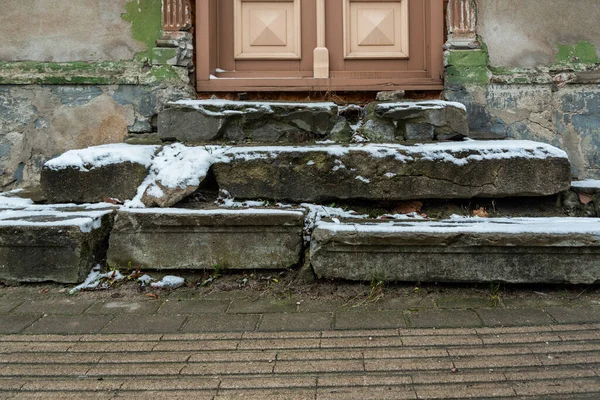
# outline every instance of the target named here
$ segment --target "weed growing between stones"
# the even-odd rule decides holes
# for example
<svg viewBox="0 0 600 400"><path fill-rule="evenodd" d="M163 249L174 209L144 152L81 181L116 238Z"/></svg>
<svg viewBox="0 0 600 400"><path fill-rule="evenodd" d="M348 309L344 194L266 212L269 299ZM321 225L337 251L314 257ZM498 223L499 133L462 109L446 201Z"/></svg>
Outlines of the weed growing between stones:
<svg viewBox="0 0 600 400"><path fill-rule="evenodd" d="M501 304L501 292L502 284L499 282L491 282L490 285L490 296L489 303L490 301L490 306L494 308L499 307Z"/></svg>

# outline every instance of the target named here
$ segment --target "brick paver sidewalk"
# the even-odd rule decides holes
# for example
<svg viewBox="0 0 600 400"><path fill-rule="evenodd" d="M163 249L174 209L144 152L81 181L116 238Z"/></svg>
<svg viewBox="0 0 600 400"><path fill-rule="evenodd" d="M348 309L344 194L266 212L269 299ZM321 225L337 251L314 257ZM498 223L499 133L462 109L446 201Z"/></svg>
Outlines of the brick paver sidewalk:
<svg viewBox="0 0 600 400"><path fill-rule="evenodd" d="M125 298L100 297L87 292L75 297L54 293L41 294L29 287L0 290L0 398L126 398L247 399L394 399L489 398L600 399L600 308L594 299L561 300L555 296L540 301L507 299L491 308L486 298L424 297L388 298L371 305L349 306L332 298L306 299L263 297L247 298L234 291L196 298L188 294L162 294L158 300L141 293Z"/></svg>

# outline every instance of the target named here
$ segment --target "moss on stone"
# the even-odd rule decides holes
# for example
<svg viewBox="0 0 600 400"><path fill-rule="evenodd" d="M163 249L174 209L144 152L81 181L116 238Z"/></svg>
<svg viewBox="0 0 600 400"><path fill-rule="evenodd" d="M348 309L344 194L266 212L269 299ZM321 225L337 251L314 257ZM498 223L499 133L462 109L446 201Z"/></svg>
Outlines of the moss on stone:
<svg viewBox="0 0 600 400"><path fill-rule="evenodd" d="M595 64L600 63L600 59L596 48L593 44L587 41L580 41L575 45L571 45L557 44L558 52L556 56L556 64Z"/></svg>
<svg viewBox="0 0 600 400"><path fill-rule="evenodd" d="M104 85L115 84L127 84L131 85L142 84L151 84L159 82L187 83L187 70L171 66L156 66L148 69L142 61L118 61L116 62L103 62L91 63L79 62L63 63L41 62L0 62L0 83L20 85L27 84L64 85L81 84Z"/></svg>
<svg viewBox="0 0 600 400"><path fill-rule="evenodd" d="M482 50L454 50L450 52L447 61L448 65L457 66L467 66L471 67L474 66L487 67L489 62L488 53Z"/></svg>
<svg viewBox="0 0 600 400"><path fill-rule="evenodd" d="M151 59L152 55L152 49L154 48L156 41L160 36L162 27L162 4L161 0L130 0L125 7L127 12L122 15L122 19L132 23L132 31L134 39L140 41L146 45L147 50L136 55L137 59Z"/></svg>

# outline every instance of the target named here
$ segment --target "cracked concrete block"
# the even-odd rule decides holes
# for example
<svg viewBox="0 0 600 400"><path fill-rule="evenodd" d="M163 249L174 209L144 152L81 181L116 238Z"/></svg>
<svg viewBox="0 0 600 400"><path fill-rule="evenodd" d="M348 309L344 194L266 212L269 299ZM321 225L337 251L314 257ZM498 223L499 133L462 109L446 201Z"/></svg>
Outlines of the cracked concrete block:
<svg viewBox="0 0 600 400"><path fill-rule="evenodd" d="M440 199L488 197L539 196L552 195L570 188L570 170L568 158L563 151L548 145L526 141L470 141L410 146L388 145L277 147L238 147L225 151L226 160L217 162L212 167L219 187L239 199L270 199L300 202L323 202L335 200L368 200L372 201L424 199L434 198Z"/></svg>
<svg viewBox="0 0 600 400"><path fill-rule="evenodd" d="M125 267L130 265L147 269L212 269L218 266L222 269L286 269L299 263L303 246L304 211L259 209L239 210L140 209L120 210L116 218L114 228L111 234L107 262L110 266Z"/></svg>
<svg viewBox="0 0 600 400"><path fill-rule="evenodd" d="M4 211L0 219L0 281L11 283L20 282L43 282L50 281L62 283L78 283L84 280L94 266L105 259L108 239L112 223L112 210L99 211L71 210L55 211L16 211Z"/></svg>
<svg viewBox="0 0 600 400"><path fill-rule="evenodd" d="M311 241L311 263L316 274L322 278L367 281L374 280L420 282L468 282L553 283L592 284L600 282L600 269L597 261L600 254L600 220L590 218L559 218L503 218L493 219L455 218L443 221L338 223L321 221L315 229Z"/></svg>

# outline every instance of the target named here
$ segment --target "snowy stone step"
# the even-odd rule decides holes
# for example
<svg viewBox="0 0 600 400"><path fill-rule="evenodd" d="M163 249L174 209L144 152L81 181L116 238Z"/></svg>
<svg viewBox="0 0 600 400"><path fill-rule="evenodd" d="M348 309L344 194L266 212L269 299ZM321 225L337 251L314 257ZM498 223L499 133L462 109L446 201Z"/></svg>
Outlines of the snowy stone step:
<svg viewBox="0 0 600 400"><path fill-rule="evenodd" d="M50 203L84 203L101 202L108 198L123 200L130 199L134 197L138 188L147 176L152 158L159 147L155 146L135 146L124 144L113 144L93 147L86 149L69 151L45 164L42 170L40 183L44 195Z"/></svg>
<svg viewBox="0 0 600 400"><path fill-rule="evenodd" d="M302 251L303 237L304 211L259 209L235 210L193 210L173 209L123 209L118 213L110 239L107 263L112 267L141 267L145 269L212 269L216 266L222 269L286 269L299 263Z"/></svg>
<svg viewBox="0 0 600 400"><path fill-rule="evenodd" d="M218 187L241 199L282 200L300 202L317 202L343 200L389 201L419 199L441 199L485 197L544 196L570 189L570 167L566 153L550 145L528 141L464 141L410 146L392 144L233 147L229 146L204 146L190 147L177 143L160 148L156 146L109 145L68 152L46 163L42 172L42 189L50 202L70 202L102 201L107 198L117 198L122 201L134 199L130 205L170 207L197 190L212 169Z"/></svg>
<svg viewBox="0 0 600 400"><path fill-rule="evenodd" d="M239 102L223 100L184 100L167 104L158 117L158 135L164 140L176 140L189 143L257 142L262 143L307 143L322 140L333 140L341 142L360 141L386 142L423 141L446 140L467 137L469 132L466 108L460 103L435 100L415 102L407 101L388 103L373 102L364 108L357 105L339 107L334 103L302 102Z"/></svg>
<svg viewBox="0 0 600 400"><path fill-rule="evenodd" d="M78 283L83 281L93 267L104 260L108 243L108 237L112 223L113 210L78 209L71 206L55 208L43 206L26 206L22 209L0 209L0 281L11 283L18 282L39 282L52 281L62 283Z"/></svg>
<svg viewBox="0 0 600 400"><path fill-rule="evenodd" d="M311 243L311 262L315 272L320 277L368 281L374 279L389 281L446 282L483 282L500 281L514 283L559 283L592 284L600 281L600 220L588 218L520 218L490 219L458 217L437 222L405 222L349 223L319 222L313 233Z"/></svg>
<svg viewBox="0 0 600 400"><path fill-rule="evenodd" d="M338 106L333 103L258 102L238 102L223 100L186 100L167 104L158 116L158 135L165 140L176 140L184 142L198 143L231 141L276 142L298 143L324 139L331 131L338 119Z"/></svg>
<svg viewBox="0 0 600 400"><path fill-rule="evenodd" d="M555 194L570 188L570 165L566 153L550 145L528 141L466 141L459 142L406 146L393 144L348 146L293 146L235 147L225 151L221 160L216 161L213 168L219 187L239 199L272 199L303 202L324 202L336 200L366 200L370 201L424 199L441 199L486 197L542 196Z"/></svg>

